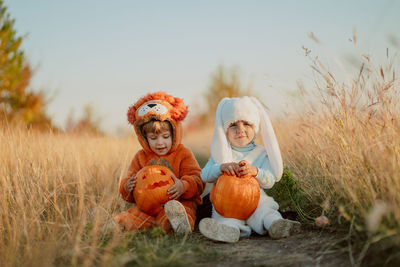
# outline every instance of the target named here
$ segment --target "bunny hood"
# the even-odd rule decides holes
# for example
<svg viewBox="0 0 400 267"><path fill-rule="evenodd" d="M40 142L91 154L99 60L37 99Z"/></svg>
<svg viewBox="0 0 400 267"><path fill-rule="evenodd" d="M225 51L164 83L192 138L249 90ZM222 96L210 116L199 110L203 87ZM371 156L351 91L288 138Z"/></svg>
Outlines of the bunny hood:
<svg viewBox="0 0 400 267"><path fill-rule="evenodd" d="M283 171L283 166L282 159L278 143L270 120L264 108L256 98L246 96L239 98L225 98L220 101L217 108L215 125L211 147L211 155L214 161L219 164L230 162L232 162L232 149L226 135L228 127L233 123L239 121L246 121L252 124L256 134L260 132L265 150L266 150L272 171L275 177L276 181L280 181Z"/></svg>
<svg viewBox="0 0 400 267"><path fill-rule="evenodd" d="M174 97L163 92L158 92L154 93L150 93L138 100L134 105L129 108L127 115L129 123L133 125L140 144L147 153L153 153L150 148L146 138L141 131L143 125L153 119L170 122L172 129L172 146L168 154L174 152L181 142L182 136L182 130L181 121L187 116L188 109L181 98Z"/></svg>

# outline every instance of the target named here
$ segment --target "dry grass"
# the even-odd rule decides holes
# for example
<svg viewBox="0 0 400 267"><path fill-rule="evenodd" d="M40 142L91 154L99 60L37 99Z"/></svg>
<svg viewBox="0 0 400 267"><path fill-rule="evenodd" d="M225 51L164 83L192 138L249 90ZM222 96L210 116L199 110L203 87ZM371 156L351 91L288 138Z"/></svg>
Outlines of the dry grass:
<svg viewBox="0 0 400 267"><path fill-rule="evenodd" d="M364 63L357 76L351 81L341 82L315 58L312 65L316 73L316 94L311 96L306 88L301 88L306 100L313 100L302 105L303 111L287 117L279 123L274 123L285 163L299 180L307 196L331 221L332 227L347 227L350 238L354 233L364 238L364 245L356 258L352 258L353 264L360 264L370 246L381 240L391 238L392 246L399 246L400 224L400 170L400 110L398 106L400 98L400 86L391 64L384 68L372 66L369 57L364 57ZM126 204L118 195L118 181L125 173L131 159L138 147L135 138L117 139L106 137L67 135L29 131L3 125L0 129L0 260L2 266L97 265L117 265L134 258L144 260L147 256L130 253L129 259L121 259L115 251L124 247L129 249L129 243L133 241L122 234L106 238L101 232L101 227L116 213L126 208ZM211 131L207 130L208 138L202 130L185 138L184 143L203 154L204 162L208 155L208 144L205 139L210 140ZM145 236L140 243L150 247L146 253L151 253L151 258L164 259L165 247L158 257L151 246L161 243L148 243ZM169 264L186 253L175 250Z"/></svg>
<svg viewBox="0 0 400 267"><path fill-rule="evenodd" d="M118 190L120 178L126 174L130 161L139 148L136 138L116 138L88 135L58 134L28 131L19 127L2 126L0 132L0 266L120 266L126 264L152 266L186 266L200 254L208 255L196 237L177 238L165 234L159 227L144 233L122 233L112 230L102 231L104 226L110 221L113 215L127 209L129 205L120 196Z"/></svg>
<svg viewBox="0 0 400 267"><path fill-rule="evenodd" d="M355 264L360 263L366 251L371 244L388 237L400 236L400 171L400 110L398 106L400 98L400 85L395 76L393 65L389 62L387 67L374 67L369 57L364 57L362 66L357 76L351 81L341 82L315 57L311 63L316 75L315 82L317 90L300 88L307 102L303 102L303 111L288 118L280 124L276 126L284 161L299 179L304 190L313 203L321 207L321 211L331 219L331 223L336 227L344 225L367 237L363 250Z"/></svg>
<svg viewBox="0 0 400 267"><path fill-rule="evenodd" d="M103 137L64 135L48 133L40 133L13 128L3 127L0 132L0 208L1 212L0 223L0 261L3 266L44 266L56 264L91 265L95 261L106 263L110 254L106 252L115 245L116 240L101 248L101 234L100 229L106 220L110 219L110 215L121 209L125 205L118 193L118 180L125 172L137 145L133 139L115 139Z"/></svg>

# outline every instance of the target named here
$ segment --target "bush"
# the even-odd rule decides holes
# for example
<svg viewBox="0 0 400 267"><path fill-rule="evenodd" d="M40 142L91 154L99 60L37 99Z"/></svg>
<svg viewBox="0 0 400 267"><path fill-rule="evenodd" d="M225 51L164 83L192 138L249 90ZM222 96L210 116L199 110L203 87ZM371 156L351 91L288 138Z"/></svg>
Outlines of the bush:
<svg viewBox="0 0 400 267"><path fill-rule="evenodd" d="M313 205L311 201L307 197L305 193L302 189L298 181L288 167L285 167L281 180L274 185L271 189L266 190L266 192L269 196L273 197L275 201L279 204L280 208L279 210L283 213L284 217L286 215L293 219L298 219L304 223L308 223L313 222L313 218L314 218L320 215L321 211L320 207ZM296 212L295 216L294 217L293 212Z"/></svg>

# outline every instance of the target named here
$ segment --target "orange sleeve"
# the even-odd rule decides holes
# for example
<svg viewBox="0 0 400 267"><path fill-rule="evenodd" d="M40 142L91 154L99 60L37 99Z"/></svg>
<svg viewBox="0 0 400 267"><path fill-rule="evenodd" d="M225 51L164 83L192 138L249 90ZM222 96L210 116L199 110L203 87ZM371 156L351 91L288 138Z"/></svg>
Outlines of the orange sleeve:
<svg viewBox="0 0 400 267"><path fill-rule="evenodd" d="M135 201L133 196L133 192L132 190L129 194L125 189L125 185L129 178L135 175L142 167L140 163L140 155L141 151L139 151L135 156L131 163L129 168L127 177L122 179L120 183L119 190L120 193L123 199L131 203L134 203Z"/></svg>
<svg viewBox="0 0 400 267"><path fill-rule="evenodd" d="M193 154L189 149L185 148L182 161L180 165L180 173L181 177L180 178L184 185L185 190L182 196L183 199L190 199L201 195L204 189L205 185L200 176L201 170Z"/></svg>

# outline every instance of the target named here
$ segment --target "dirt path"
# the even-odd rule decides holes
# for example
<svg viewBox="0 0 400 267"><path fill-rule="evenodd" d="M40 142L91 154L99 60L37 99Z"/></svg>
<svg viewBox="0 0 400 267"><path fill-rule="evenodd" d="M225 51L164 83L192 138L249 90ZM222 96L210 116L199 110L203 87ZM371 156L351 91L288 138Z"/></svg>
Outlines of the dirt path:
<svg viewBox="0 0 400 267"><path fill-rule="evenodd" d="M285 239L277 240L273 240L267 236L252 236L247 239L242 239L238 242L234 244L229 244L210 241L205 241L208 248L216 251L219 255L216 260L211 263L201 259L198 260L199 265L216 266L316 266L351 266L348 253L343 249L334 246L342 239L331 233L308 230L300 234Z"/></svg>

